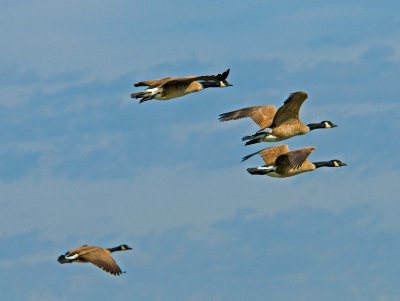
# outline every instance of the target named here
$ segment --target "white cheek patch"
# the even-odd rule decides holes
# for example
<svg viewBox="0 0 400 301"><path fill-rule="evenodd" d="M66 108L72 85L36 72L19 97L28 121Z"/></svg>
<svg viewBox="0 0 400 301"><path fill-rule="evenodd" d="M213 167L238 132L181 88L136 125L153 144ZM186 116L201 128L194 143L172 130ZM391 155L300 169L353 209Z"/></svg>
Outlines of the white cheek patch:
<svg viewBox="0 0 400 301"><path fill-rule="evenodd" d="M331 128L331 125L328 123L326 122L324 123L326 128Z"/></svg>
<svg viewBox="0 0 400 301"><path fill-rule="evenodd" d="M335 160L334 163L334 167L339 167L340 166Z"/></svg>

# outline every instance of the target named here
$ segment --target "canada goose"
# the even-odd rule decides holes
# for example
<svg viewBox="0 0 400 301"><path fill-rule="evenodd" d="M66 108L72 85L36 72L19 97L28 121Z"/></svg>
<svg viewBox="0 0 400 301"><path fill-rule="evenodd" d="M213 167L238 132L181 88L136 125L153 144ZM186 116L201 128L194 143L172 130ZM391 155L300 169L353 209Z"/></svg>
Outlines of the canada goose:
<svg viewBox="0 0 400 301"><path fill-rule="evenodd" d="M328 161L314 162L308 161L307 158L316 147L307 147L292 151L289 151L288 144L283 144L268 148L267 148L243 157L242 162L259 153L266 164L260 167L248 168L247 171L253 175L267 175L273 177L277 177L281 178L293 176L302 173L312 171L321 167L337 167L346 166L347 164L336 159Z"/></svg>
<svg viewBox="0 0 400 301"><path fill-rule="evenodd" d="M226 121L249 117L262 128L253 135L243 137L242 140L247 141L245 145L255 144L263 141L268 142L275 142L287 139L297 135L302 135L307 133L312 130L320 128L332 128L338 126L329 121L323 121L319 123L312 123L306 125L299 120L299 113L301 106L308 96L306 92L298 91L290 94L288 98L280 108L276 110L275 106L270 105L264 106L257 106L249 107L226 113L220 114L219 119L221 122Z"/></svg>
<svg viewBox="0 0 400 301"><path fill-rule="evenodd" d="M233 86L225 79L228 77L230 69L225 70L222 74L205 76L187 76L179 78L173 77L167 77L155 80L142 81L134 84L135 87L144 86L149 87L142 92L132 93L131 98L140 99L140 103L151 99L166 100L183 96L190 93L197 92L210 87L224 87Z"/></svg>
<svg viewBox="0 0 400 301"><path fill-rule="evenodd" d="M105 271L114 275L119 275L123 273L120 268L115 261L109 254L116 251L122 251L131 250L131 248L124 244L113 248L102 248L97 246L93 246L83 245L81 246L66 252L65 254L58 257L58 262L62 264L67 263L71 263L75 262L84 263L89 262L104 270Z"/></svg>

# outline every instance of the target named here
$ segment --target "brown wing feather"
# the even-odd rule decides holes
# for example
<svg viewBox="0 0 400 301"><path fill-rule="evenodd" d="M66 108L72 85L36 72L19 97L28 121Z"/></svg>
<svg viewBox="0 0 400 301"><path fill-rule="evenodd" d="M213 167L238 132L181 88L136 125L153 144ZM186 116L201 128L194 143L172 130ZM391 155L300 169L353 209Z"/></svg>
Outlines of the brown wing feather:
<svg viewBox="0 0 400 301"><path fill-rule="evenodd" d="M222 121L236 120L239 119L249 117L257 124L262 128L268 128L272 123L275 114L277 110L276 110L275 106L267 105L269 106L255 106L244 108L226 113L220 114L219 120Z"/></svg>
<svg viewBox="0 0 400 301"><path fill-rule="evenodd" d="M107 251L101 248L96 249L98 250L93 250L84 254L79 256L80 257L86 261L90 262L95 265L107 272L112 274L114 275L118 275L122 274L122 271L114 259L109 255Z"/></svg>
<svg viewBox="0 0 400 301"><path fill-rule="evenodd" d="M304 162L315 148L316 147L306 147L304 148L288 152L277 157L275 163L276 166L279 166L279 170L278 172L284 173L290 170L291 169L298 169Z"/></svg>
<svg viewBox="0 0 400 301"><path fill-rule="evenodd" d="M295 92L290 94L288 98L281 107L280 107L275 115L273 122L273 126L275 127L280 125L286 121L290 119L299 119L299 113L301 106L308 96L306 92L298 91L300 92Z"/></svg>
<svg viewBox="0 0 400 301"><path fill-rule="evenodd" d="M229 73L229 68L228 70L221 74L214 75L196 76L187 76L179 78L174 78L168 81L163 84L157 86L159 87L163 85L171 85L179 83L189 83L195 81L218 81L216 82L222 81L226 79Z"/></svg>
<svg viewBox="0 0 400 301"><path fill-rule="evenodd" d="M65 253L68 255L74 255L79 254L77 255L84 254L85 254L94 250L96 250L101 247L93 246L83 245L76 248L70 250Z"/></svg>
<svg viewBox="0 0 400 301"><path fill-rule="evenodd" d="M289 149L287 144L282 144L280 145L279 145L267 148L248 155L242 158L242 162L258 154L261 156L267 166L271 166L275 165L275 161L278 156L285 153L289 152Z"/></svg>
<svg viewBox="0 0 400 301"><path fill-rule="evenodd" d="M144 86L158 86L162 85L171 80L176 79L173 77L166 77L164 78L153 80L142 81L134 84L135 87Z"/></svg>
<svg viewBox="0 0 400 301"><path fill-rule="evenodd" d="M201 80L208 81L221 81L226 79L229 74L229 69L227 70L221 74L214 75L198 76L194 76L190 75L178 78L176 77L166 77L161 79L153 80L142 81L135 84L134 85L135 87L142 86L148 86L152 88L159 87L168 84L168 85L172 84L181 83L189 83L195 81Z"/></svg>
<svg viewBox="0 0 400 301"><path fill-rule="evenodd" d="M281 155L286 153L289 152L289 148L287 144L283 144L279 145L262 150L259 152L266 165L270 166L275 165L275 162L277 158Z"/></svg>

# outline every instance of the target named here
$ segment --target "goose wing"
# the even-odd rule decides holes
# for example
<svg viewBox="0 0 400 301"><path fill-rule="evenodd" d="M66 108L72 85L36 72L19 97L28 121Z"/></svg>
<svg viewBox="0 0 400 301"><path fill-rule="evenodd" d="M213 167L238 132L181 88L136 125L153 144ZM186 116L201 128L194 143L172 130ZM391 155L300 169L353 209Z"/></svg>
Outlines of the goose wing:
<svg viewBox="0 0 400 301"><path fill-rule="evenodd" d="M187 76L179 78L174 78L158 86L158 87L166 85L170 85L186 83L190 83L194 81L215 81L217 82L225 80L229 74L230 69L227 69L226 71L221 74L214 75L196 76Z"/></svg>
<svg viewBox="0 0 400 301"><path fill-rule="evenodd" d="M281 155L289 152L289 148L287 144L283 144L275 146L264 149L243 157L242 162L257 154L259 154L262 158L267 166L274 166L275 164L276 159Z"/></svg>
<svg viewBox="0 0 400 301"><path fill-rule="evenodd" d="M285 172L291 169L297 169L301 166L311 153L311 152L315 150L315 147L306 147L304 148L288 152L280 155L276 158L275 163L276 166L279 166L281 172Z"/></svg>
<svg viewBox="0 0 400 301"><path fill-rule="evenodd" d="M298 91L300 92L295 92L290 94L288 98L284 103L278 110L275 115L273 122L273 126L275 127L280 125L286 121L290 119L299 119L299 113L301 106L308 96L306 92Z"/></svg>
<svg viewBox="0 0 400 301"><path fill-rule="evenodd" d="M268 105L266 106L255 106L244 108L237 110L225 113L219 115L219 121L224 121L235 120L243 118L250 117L255 123L259 125L259 127L263 129L271 126L274 118L274 116L277 111L275 107L276 106Z"/></svg>
<svg viewBox="0 0 400 301"><path fill-rule="evenodd" d="M202 80L207 81L221 81L226 79L229 74L230 69L227 69L226 71L221 74L213 75L197 76L193 76L191 75L178 78L176 77L166 77L161 79L144 81L134 84L135 87L142 86L148 86L151 88L161 87L165 85L169 85L183 83L190 83L190 82Z"/></svg>
<svg viewBox="0 0 400 301"><path fill-rule="evenodd" d="M152 80L148 80L139 82L134 84L135 87L143 86L147 86L156 87L164 85L167 82L176 78L172 77L164 77L164 78Z"/></svg>
<svg viewBox="0 0 400 301"><path fill-rule="evenodd" d="M91 252L93 249L100 248L95 246L82 245L78 247L70 250L65 253L66 256L72 256L76 255L80 256L82 254L86 254L84 253Z"/></svg>
<svg viewBox="0 0 400 301"><path fill-rule="evenodd" d="M102 248L96 247L96 249L88 250L83 254L79 255L79 257L86 261L90 262L105 271L112 274L113 275L119 275L123 273L122 271L114 259L110 256L110 252L107 250Z"/></svg>

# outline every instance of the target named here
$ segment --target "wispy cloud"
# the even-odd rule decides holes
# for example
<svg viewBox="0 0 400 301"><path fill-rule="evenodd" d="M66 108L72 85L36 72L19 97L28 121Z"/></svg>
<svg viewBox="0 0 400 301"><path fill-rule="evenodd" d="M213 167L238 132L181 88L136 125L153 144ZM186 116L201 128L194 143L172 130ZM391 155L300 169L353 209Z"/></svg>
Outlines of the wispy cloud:
<svg viewBox="0 0 400 301"><path fill-rule="evenodd" d="M393 215L397 206L395 198L398 189L389 183L400 176L395 172L375 172L367 177L362 177L350 169L332 170L322 170L285 181L263 177L252 177L245 174L245 166L223 170L197 171L195 166L168 167L152 166L130 179L110 181L93 181L50 179L24 179L11 183L1 183L3 204L9 213L1 218L3 234L8 236L29 231L37 231L45 237L57 240L70 236L76 230L84 237L95 237L119 232L123 229L126 234L132 235L186 225L203 228L221 219L231 216L240 208L251 208L260 214L271 214L292 208L311 207L336 212L349 208L365 207L370 208L369 214L378 220L377 225L383 229L392 229L397 231L400 227ZM98 219L113 220L113 226L98 223ZM62 215L55 216L50 212L62 212ZM381 195L386 195L385 200L381 200ZM360 180L354 182L354 177ZM21 208L20 203L26 204ZM338 198L337 193L343 197ZM330 185L333 180L335 185ZM72 225L66 228L66 224Z"/></svg>

